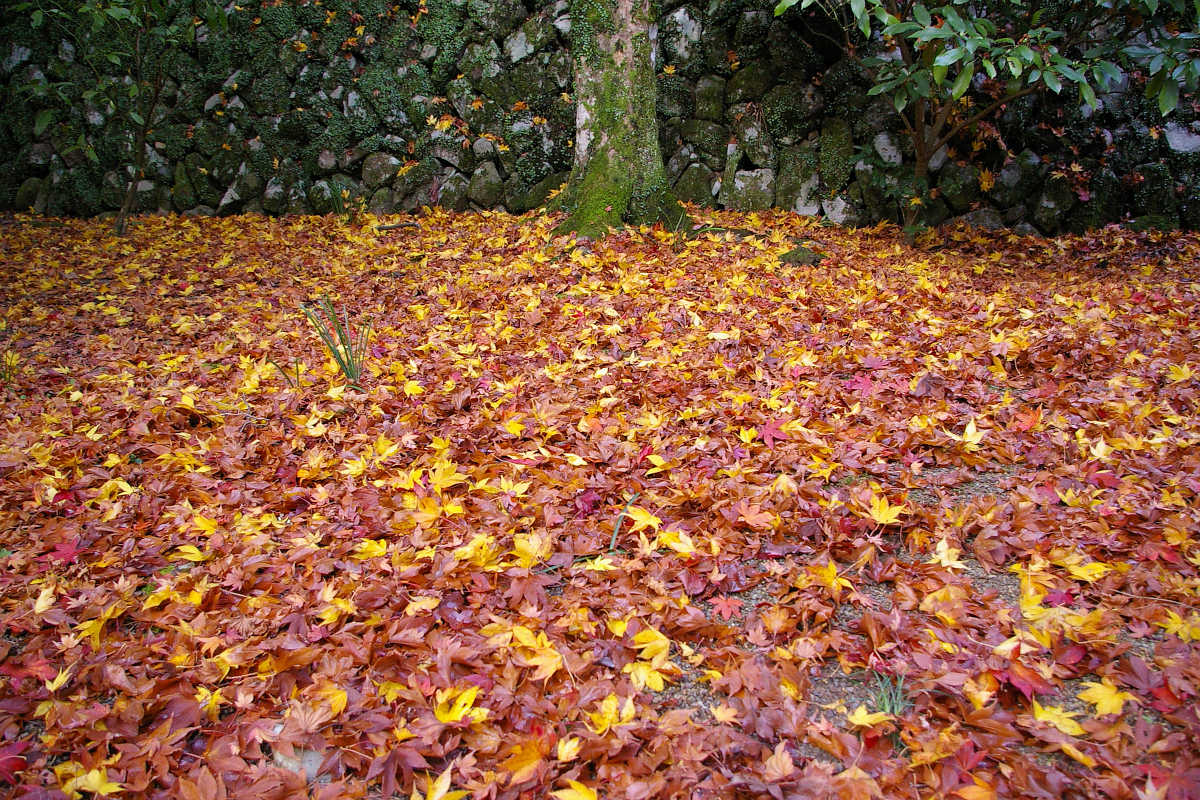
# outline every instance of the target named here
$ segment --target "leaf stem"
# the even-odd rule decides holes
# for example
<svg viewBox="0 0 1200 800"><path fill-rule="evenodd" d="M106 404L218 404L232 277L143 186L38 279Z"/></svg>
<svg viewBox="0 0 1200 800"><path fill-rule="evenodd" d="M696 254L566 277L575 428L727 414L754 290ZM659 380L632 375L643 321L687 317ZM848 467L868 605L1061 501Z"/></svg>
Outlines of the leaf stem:
<svg viewBox="0 0 1200 800"><path fill-rule="evenodd" d="M632 504L640 495L640 493L634 493L626 502L624 507L618 516L615 524L613 533L610 542L609 553L615 551L616 547L616 542L624 519L627 514L628 510Z"/></svg>

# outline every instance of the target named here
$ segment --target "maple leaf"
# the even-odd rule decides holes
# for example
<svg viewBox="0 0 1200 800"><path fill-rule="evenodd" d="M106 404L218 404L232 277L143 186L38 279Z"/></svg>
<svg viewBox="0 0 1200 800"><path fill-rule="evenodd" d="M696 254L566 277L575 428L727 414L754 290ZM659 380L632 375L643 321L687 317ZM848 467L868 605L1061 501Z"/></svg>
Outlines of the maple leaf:
<svg viewBox="0 0 1200 800"><path fill-rule="evenodd" d="M579 562L578 566L585 570L598 572L613 571L619 569L608 556L598 556L595 558Z"/></svg>
<svg viewBox="0 0 1200 800"><path fill-rule="evenodd" d="M649 689L656 692L664 691L665 685L665 675L652 664L642 661L633 661L625 665L622 669L622 673L629 675L634 687L640 690Z"/></svg>
<svg viewBox="0 0 1200 800"><path fill-rule="evenodd" d="M174 560L185 560L198 563L206 561L212 557L211 555L203 552L193 545L184 545L177 548L171 557Z"/></svg>
<svg viewBox="0 0 1200 800"><path fill-rule="evenodd" d="M574 736L569 736L559 740L556 746L556 760L563 764L571 761L578 757L582 744L582 740Z"/></svg>
<svg viewBox="0 0 1200 800"><path fill-rule="evenodd" d="M773 448L776 442L789 440L789 434L780 427L786 425L791 421L786 419L769 419L763 425L759 432L764 442L768 447Z"/></svg>
<svg viewBox="0 0 1200 800"><path fill-rule="evenodd" d="M644 529L649 528L657 531L662 524L662 520L648 511L637 506L630 506L626 512L626 514L632 521L631 533L635 533Z"/></svg>
<svg viewBox="0 0 1200 800"><path fill-rule="evenodd" d="M1078 698L1096 706L1096 716L1104 716L1110 714L1120 714L1126 700L1136 702L1136 698L1128 692L1120 691L1108 677L1102 677L1100 682L1086 681L1082 684L1087 688L1077 694Z"/></svg>
<svg viewBox="0 0 1200 800"><path fill-rule="evenodd" d="M353 558L357 560L365 560L386 555L388 546L387 540L381 539L365 539L359 541L354 548Z"/></svg>
<svg viewBox="0 0 1200 800"><path fill-rule="evenodd" d="M124 787L119 783L109 780L105 766L87 770L79 762L69 761L54 767L54 772L59 781L62 792L74 800L83 797L82 792L88 792L95 796L109 796L121 791Z"/></svg>
<svg viewBox="0 0 1200 800"><path fill-rule="evenodd" d="M508 755L499 765L510 774L509 786L513 786L524 782L536 776L538 769L543 762L542 740L531 738L515 744L510 750Z"/></svg>
<svg viewBox="0 0 1200 800"><path fill-rule="evenodd" d="M451 790L451 772L454 765L452 764L445 769L435 780L426 775L426 789L424 794L420 793L414 785L409 800L458 800L469 795L470 791L460 790Z"/></svg>
<svg viewBox="0 0 1200 800"><path fill-rule="evenodd" d="M960 569L964 569L968 566L958 558L962 550L950 546L947 540L944 538L939 540L934 555L925 563L935 564L951 570Z"/></svg>
<svg viewBox="0 0 1200 800"><path fill-rule="evenodd" d="M943 431L947 435L956 441L962 442L964 451L969 452L974 452L980 449L980 443L986 434L986 432L978 430L975 424L975 420L971 419L967 424L961 435L947 431Z"/></svg>
<svg viewBox="0 0 1200 800"><path fill-rule="evenodd" d="M27 758L21 754L29 747L29 743L24 741L12 741L0 745L0 779L10 784L16 782L16 773L23 771L27 765Z"/></svg>
<svg viewBox="0 0 1200 800"><path fill-rule="evenodd" d="M434 709L435 717L444 724L457 724L465 720L471 723L479 722L486 718L489 712L484 708L473 708L480 687L474 685L464 689L454 687L437 690L435 697L436 703Z"/></svg>
<svg viewBox="0 0 1200 800"><path fill-rule="evenodd" d="M835 600L840 600L842 588L852 588L851 581L838 575L837 565L832 561L828 561L820 565L808 565L805 570L821 585L827 588Z"/></svg>
<svg viewBox="0 0 1200 800"><path fill-rule="evenodd" d="M886 496L876 495L872 493L866 515L877 524L882 526L897 523L901 517L909 512L906 504L891 505Z"/></svg>
<svg viewBox="0 0 1200 800"><path fill-rule="evenodd" d="M598 795L596 791L581 782L571 779L567 779L568 788L551 791L550 795L558 800L598 800Z"/></svg>
<svg viewBox="0 0 1200 800"><path fill-rule="evenodd" d="M594 712L587 712L588 720L585 724L594 734L603 735L611 730L621 726L631 724L636 712L633 697L627 697L623 704L615 694L609 693L601 702L598 710Z"/></svg>
<svg viewBox="0 0 1200 800"><path fill-rule="evenodd" d="M655 540L655 547L665 546L683 556L690 556L696 553L696 547L690 536L686 533L670 529L666 529L660 532Z"/></svg>
<svg viewBox="0 0 1200 800"><path fill-rule="evenodd" d="M56 597L55 591L54 587L48 585L43 588L36 599L33 608L34 613L40 616L54 606Z"/></svg>
<svg viewBox="0 0 1200 800"><path fill-rule="evenodd" d="M648 661L657 667L666 666L671 642L668 638L652 627L646 626L634 636L634 645L639 651L639 657Z"/></svg>
<svg viewBox="0 0 1200 800"><path fill-rule="evenodd" d="M1077 714L1056 706L1042 706L1036 699L1032 701L1035 719L1046 722L1062 732L1072 736L1080 736L1085 734L1084 730L1073 718Z"/></svg>
<svg viewBox="0 0 1200 800"><path fill-rule="evenodd" d="M728 596L716 596L709 600L715 612L723 619L728 620L732 618L735 614L739 614L742 607L743 603L740 599Z"/></svg>
<svg viewBox="0 0 1200 800"><path fill-rule="evenodd" d="M63 686L70 676L71 672L69 667L60 670L57 674L55 678L45 680L45 684L47 691L52 692L56 691Z"/></svg>
<svg viewBox="0 0 1200 800"><path fill-rule="evenodd" d="M765 759L763 776L766 781L774 783L784 780L792 775L795 771L795 765L791 755L787 752L785 743L781 741L776 746L770 756Z"/></svg>
<svg viewBox="0 0 1200 800"><path fill-rule="evenodd" d="M554 647L544 632L538 630L536 634L525 626L515 625L512 629L513 640L517 643L516 651L518 663L524 666L537 667L531 679L546 681L563 665L563 657Z"/></svg>
<svg viewBox="0 0 1200 800"><path fill-rule="evenodd" d="M856 707L854 711L846 714L847 720L852 724L859 727L871 727L887 721L894 720L894 716L885 712L868 712L865 706L860 704Z"/></svg>
<svg viewBox="0 0 1200 800"><path fill-rule="evenodd" d="M1176 636L1184 642L1200 640L1200 614L1193 613L1185 620L1177 612L1168 610L1164 621L1155 623L1169 634Z"/></svg>
<svg viewBox="0 0 1200 800"><path fill-rule="evenodd" d="M739 717L738 712L732 707L726 704L722 703L721 704L710 706L709 709L716 721L722 724L729 724L736 723Z"/></svg>

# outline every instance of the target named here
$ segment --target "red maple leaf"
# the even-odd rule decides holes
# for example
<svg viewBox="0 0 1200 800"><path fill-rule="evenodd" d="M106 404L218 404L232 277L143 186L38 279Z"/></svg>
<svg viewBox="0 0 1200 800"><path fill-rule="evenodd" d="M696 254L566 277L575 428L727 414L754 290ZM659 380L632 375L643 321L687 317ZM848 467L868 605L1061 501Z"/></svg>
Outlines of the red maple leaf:
<svg viewBox="0 0 1200 800"><path fill-rule="evenodd" d="M773 449L775 441L789 440L788 434L781 429L781 425L786 424L789 420L781 419L770 419L761 428L760 434L765 444L769 447Z"/></svg>
<svg viewBox="0 0 1200 800"><path fill-rule="evenodd" d="M743 605L743 600L728 596L716 596L711 600L711 604L714 610L722 619L727 620L740 613L741 608Z"/></svg>
<svg viewBox="0 0 1200 800"><path fill-rule="evenodd" d="M0 780L14 785L16 779L16 773L24 770L27 765L27 760L22 754L29 746L28 742L16 741L0 745Z"/></svg>

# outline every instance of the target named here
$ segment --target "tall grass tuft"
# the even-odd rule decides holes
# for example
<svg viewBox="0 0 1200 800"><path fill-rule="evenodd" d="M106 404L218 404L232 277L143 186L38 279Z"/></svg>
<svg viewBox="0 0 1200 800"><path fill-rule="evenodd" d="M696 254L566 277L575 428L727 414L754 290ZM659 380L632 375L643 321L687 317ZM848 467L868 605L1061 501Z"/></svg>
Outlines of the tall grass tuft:
<svg viewBox="0 0 1200 800"><path fill-rule="evenodd" d="M351 386L361 390L360 382L363 372L367 346L373 329L370 322L364 323L355 328L350 324L348 314L343 307L341 320L328 296L323 296L315 310L307 305L302 304L301 308L304 313Z"/></svg>

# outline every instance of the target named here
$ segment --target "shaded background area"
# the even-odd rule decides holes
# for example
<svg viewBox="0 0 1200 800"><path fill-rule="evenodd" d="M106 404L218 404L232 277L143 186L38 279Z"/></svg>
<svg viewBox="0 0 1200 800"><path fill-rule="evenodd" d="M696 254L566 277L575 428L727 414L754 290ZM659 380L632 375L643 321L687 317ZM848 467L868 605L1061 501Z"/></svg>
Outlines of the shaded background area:
<svg viewBox="0 0 1200 800"><path fill-rule="evenodd" d="M151 136L148 173L138 186L137 209L205 213L327 213L359 199L375 212L413 210L426 205L523 211L536 207L567 178L574 134L569 4L489 0L428 0L420 2L270 0L227 6L223 31L196 18L196 42L166 90L169 118ZM659 35L658 111L663 154L678 196L698 204L742 210L782 207L852 225L897 218L898 209L887 198L883 167L902 158L905 141L887 99L867 97L868 83L824 36L816 17L797 14L776 19L765 0L663 4ZM1054 234L1132 217L1139 226L1200 228L1200 103L1189 97L1165 120L1152 108L1134 74L1090 113L1073 96L1025 97L935 161L938 195L926 210L929 223L964 215L973 223ZM0 118L0 208L88 216L117 209L123 197L131 138L104 109L79 102L70 115L34 136L37 106L16 98L15 86L43 76L62 81L83 70L67 42L54 40L14 15L0 27L0 75L5 103ZM69 149L83 131L97 142L98 164Z"/></svg>

